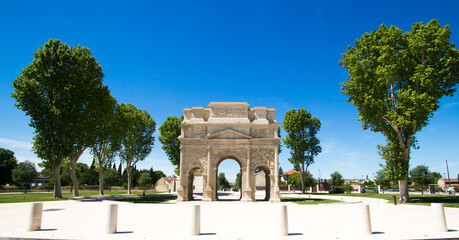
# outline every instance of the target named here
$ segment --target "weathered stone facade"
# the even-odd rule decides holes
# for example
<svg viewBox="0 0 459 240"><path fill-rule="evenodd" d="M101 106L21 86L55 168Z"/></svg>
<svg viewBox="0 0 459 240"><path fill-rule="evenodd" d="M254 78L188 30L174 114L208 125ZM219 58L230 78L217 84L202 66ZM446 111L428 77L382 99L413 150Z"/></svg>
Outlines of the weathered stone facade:
<svg viewBox="0 0 459 240"><path fill-rule="evenodd" d="M242 174L241 178L242 196L241 201L255 201L255 171L258 167L266 173L267 200L274 201L279 201L278 172L278 143L280 139L278 135L278 129L280 125L276 123L275 116L276 109L261 107L250 108L246 102L210 102L209 108L197 107L184 109L184 119L181 125L181 135L179 139L181 143L180 176L180 184L178 188L178 201L185 201L192 200L193 175L196 169L201 169L203 177L203 201L217 201L217 170L220 163L226 159L233 159L240 165Z"/></svg>

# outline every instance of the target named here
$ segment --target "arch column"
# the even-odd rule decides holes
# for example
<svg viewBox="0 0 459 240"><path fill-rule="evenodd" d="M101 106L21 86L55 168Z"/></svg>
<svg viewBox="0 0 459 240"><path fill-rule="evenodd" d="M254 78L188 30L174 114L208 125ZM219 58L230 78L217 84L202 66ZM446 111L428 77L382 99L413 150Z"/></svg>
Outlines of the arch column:
<svg viewBox="0 0 459 240"><path fill-rule="evenodd" d="M270 187L272 188L274 193L271 197L270 202L280 202L280 198L279 181L279 170L278 163L278 146L277 146L273 148L275 153L274 156L274 184Z"/></svg>
<svg viewBox="0 0 459 240"><path fill-rule="evenodd" d="M207 173L206 188L205 188L203 193L203 197L202 201L212 201L214 197L213 198L214 195L213 190L211 184L212 180L212 176L213 176L211 171L212 169L212 163L211 154L212 154L210 145L207 148Z"/></svg>
<svg viewBox="0 0 459 240"><path fill-rule="evenodd" d="M187 201L188 201L188 195L186 191L186 187L185 178L184 176L185 170L183 158L184 150L183 146L180 146L180 155L179 180L179 185L177 189L178 196L177 199L178 202Z"/></svg>
<svg viewBox="0 0 459 240"><path fill-rule="evenodd" d="M252 193L254 192L253 189L253 184L251 172L251 162L250 155L251 149L249 146L247 149L247 156L245 176L245 188L243 191L243 195L241 201L248 202L250 202L255 201L254 197Z"/></svg>

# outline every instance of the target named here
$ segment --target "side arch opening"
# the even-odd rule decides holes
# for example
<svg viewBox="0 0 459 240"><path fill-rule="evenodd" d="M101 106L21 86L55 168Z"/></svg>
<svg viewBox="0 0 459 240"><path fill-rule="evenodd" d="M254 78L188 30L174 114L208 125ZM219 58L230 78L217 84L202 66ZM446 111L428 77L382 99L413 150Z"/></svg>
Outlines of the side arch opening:
<svg viewBox="0 0 459 240"><path fill-rule="evenodd" d="M254 172L255 194L255 200L258 201L269 201L271 196L271 179L270 172L271 172L269 167L265 165L258 165L257 167L256 165Z"/></svg>
<svg viewBox="0 0 459 240"><path fill-rule="evenodd" d="M203 193L204 187L204 181L202 171L203 170L199 167L193 167L188 173L188 187L187 185L188 191L188 199L189 201L196 200L202 200Z"/></svg>

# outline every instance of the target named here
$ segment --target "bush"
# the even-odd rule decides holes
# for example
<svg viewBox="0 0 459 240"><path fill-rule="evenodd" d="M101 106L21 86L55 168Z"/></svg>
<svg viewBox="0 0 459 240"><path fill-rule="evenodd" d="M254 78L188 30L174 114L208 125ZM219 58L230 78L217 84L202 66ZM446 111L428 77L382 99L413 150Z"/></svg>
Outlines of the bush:
<svg viewBox="0 0 459 240"><path fill-rule="evenodd" d="M453 187L454 191L459 192L459 186L455 186Z"/></svg>
<svg viewBox="0 0 459 240"><path fill-rule="evenodd" d="M346 193L350 193L354 190L351 184L347 183L343 185L344 190Z"/></svg>

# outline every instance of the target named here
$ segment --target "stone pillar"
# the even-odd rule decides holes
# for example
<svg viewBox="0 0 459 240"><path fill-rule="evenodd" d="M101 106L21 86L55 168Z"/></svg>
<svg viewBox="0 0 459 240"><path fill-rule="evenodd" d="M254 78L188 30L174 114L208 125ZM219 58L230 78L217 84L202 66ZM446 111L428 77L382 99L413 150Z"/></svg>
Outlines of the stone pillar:
<svg viewBox="0 0 459 240"><path fill-rule="evenodd" d="M382 194L381 190L381 186L379 184L378 187L378 193L381 194Z"/></svg>
<svg viewBox="0 0 459 240"><path fill-rule="evenodd" d="M280 208L279 225L280 231L280 235L283 236L288 236L288 216L287 205L281 205Z"/></svg>
<svg viewBox="0 0 459 240"><path fill-rule="evenodd" d="M361 205L362 223L362 233L365 234L372 234L372 230L370 212L368 203L363 205Z"/></svg>
<svg viewBox="0 0 459 240"><path fill-rule="evenodd" d="M278 146L274 147L274 182L274 193L270 200L272 202L280 202L280 194L279 183L279 179L278 154Z"/></svg>
<svg viewBox="0 0 459 240"><path fill-rule="evenodd" d="M358 189L358 193L361 193L361 186L359 184Z"/></svg>
<svg viewBox="0 0 459 240"><path fill-rule="evenodd" d="M118 210L118 204L111 204L109 205L108 224L107 233L109 234L113 234L117 232L117 228Z"/></svg>
<svg viewBox="0 0 459 240"><path fill-rule="evenodd" d="M202 201L212 201L213 191L212 192L211 182L212 174L211 172L212 166L211 162L212 164L211 154L212 154L210 145L209 147L208 145L207 150L207 184L203 194L203 198Z"/></svg>
<svg viewBox="0 0 459 240"><path fill-rule="evenodd" d="M29 228L29 231L37 231L41 229L42 217L43 203L33 203L32 206L31 212L31 216Z"/></svg>
<svg viewBox="0 0 459 240"><path fill-rule="evenodd" d="M247 148L247 160L246 171L245 176L246 174L245 181L245 187L241 201L250 202L254 200L252 197L252 192L253 190L251 184L251 166L250 168L251 161L250 157L251 147Z"/></svg>
<svg viewBox="0 0 459 240"><path fill-rule="evenodd" d="M317 193L319 193L320 189L319 184L317 184L316 188L317 186Z"/></svg>
<svg viewBox="0 0 459 240"><path fill-rule="evenodd" d="M201 210L200 205L193 205L191 211L191 235L197 236L195 235L200 235L200 231L201 227L200 228L201 222L201 218L200 220L201 213L200 215Z"/></svg>
<svg viewBox="0 0 459 240"><path fill-rule="evenodd" d="M180 146L180 166L179 185L177 191L178 195L177 200L179 202L185 201L187 200L185 196L188 195L184 192L186 187L186 186L184 182L184 171L183 156L183 152L184 150L182 146Z"/></svg>
<svg viewBox="0 0 459 240"><path fill-rule="evenodd" d="M443 203L431 203L432 215L432 222L434 230L434 231L441 232L448 232L447 224L445 216L444 207Z"/></svg>

